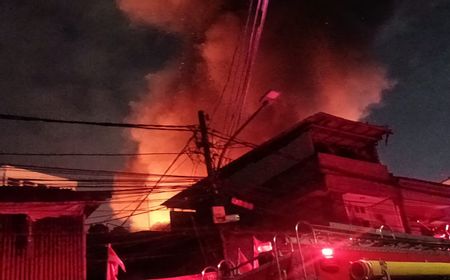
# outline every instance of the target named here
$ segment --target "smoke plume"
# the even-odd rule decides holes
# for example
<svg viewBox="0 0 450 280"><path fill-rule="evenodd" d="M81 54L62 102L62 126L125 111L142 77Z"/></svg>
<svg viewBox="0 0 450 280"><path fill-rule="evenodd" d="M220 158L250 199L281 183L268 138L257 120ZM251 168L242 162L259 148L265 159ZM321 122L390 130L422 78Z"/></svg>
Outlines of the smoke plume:
<svg viewBox="0 0 450 280"><path fill-rule="evenodd" d="M154 0L150 1L132 0L120 0L117 6L137 25L149 25L178 35L183 45L182 50L161 72L147 75L148 93L131 103L132 112L127 121L154 124L195 124L198 109L204 110L211 115L211 126L228 133L233 130L231 125L241 114L241 122L259 107L258 101L263 93L270 89L281 91L282 95L277 102L263 111L239 136L248 141L257 143L270 137L312 113L322 111L355 120L364 116L367 106L379 102L383 92L392 86L392 82L387 78L385 69L376 60L371 51L371 44L377 33L378 29L391 14L392 1L321 0L317 1L272 0L269 4L260 46L252 70L248 95L244 99L235 93L239 91L238 83L243 71L240 66L243 62L248 41L246 22L251 2L254 7L258 1L218 0ZM138 143L138 152L168 152L181 151L191 135L171 132L149 133L134 129L131 134L132 139ZM172 160L173 156L150 159L137 157L129 163L129 170L156 173L164 173ZM193 165L189 159L168 172L187 175L204 174L204 167ZM167 215L160 212L152 212L150 223L167 222ZM150 207L160 203L166 196L150 195ZM136 228L148 217L137 216L132 222ZM242 106L241 112L235 110Z"/></svg>

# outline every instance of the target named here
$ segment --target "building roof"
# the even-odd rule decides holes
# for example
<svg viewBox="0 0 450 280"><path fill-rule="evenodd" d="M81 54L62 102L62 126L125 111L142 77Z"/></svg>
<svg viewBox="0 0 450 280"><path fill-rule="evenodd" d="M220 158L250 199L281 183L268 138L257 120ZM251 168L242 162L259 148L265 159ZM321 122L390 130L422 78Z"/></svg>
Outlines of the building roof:
<svg viewBox="0 0 450 280"><path fill-rule="evenodd" d="M290 129L285 131L264 143L217 171L215 180L223 180L232 176L236 173L256 165L257 162L277 160L273 155L292 144L293 146L298 145L294 142L307 131L314 142L318 142L340 146L345 146L357 148L370 147L375 147L379 141L393 132L389 128L345 119L321 112L313 115L301 121ZM166 206L170 208L194 208L199 201L204 200L210 190L210 177L202 180L163 203ZM300 162L303 158L296 157L295 153L288 152L284 154L282 159L278 159L281 164L272 164L271 171L274 176L276 172L282 172L291 166ZM279 168L279 170L272 170Z"/></svg>
<svg viewBox="0 0 450 280"><path fill-rule="evenodd" d="M78 184L77 182L68 178L48 174L44 173L37 169L23 168L18 166L6 165L0 165L0 178L2 185L15 186L52 187L71 189L75 190Z"/></svg>
<svg viewBox="0 0 450 280"><path fill-rule="evenodd" d="M84 213L88 215L94 211L98 207L101 202L106 200L111 197L111 192L80 191L76 191L68 189L60 189L52 187L31 187L1 186L0 189L0 205L11 205L13 204L18 205L31 204L35 205L39 203L46 205L60 205L69 203L82 205L84 209Z"/></svg>
<svg viewBox="0 0 450 280"><path fill-rule="evenodd" d="M374 145L386 135L392 134L392 131L387 127L349 120L321 112L311 116L302 121L290 131L299 129L308 130L312 130L313 139L323 142L332 143L340 145L354 146L361 147L367 145Z"/></svg>
<svg viewBox="0 0 450 280"><path fill-rule="evenodd" d="M81 201L94 201L96 202L103 201L111 197L111 192L81 191L76 191L68 189L48 188L30 187L0 186L0 202L58 202Z"/></svg>

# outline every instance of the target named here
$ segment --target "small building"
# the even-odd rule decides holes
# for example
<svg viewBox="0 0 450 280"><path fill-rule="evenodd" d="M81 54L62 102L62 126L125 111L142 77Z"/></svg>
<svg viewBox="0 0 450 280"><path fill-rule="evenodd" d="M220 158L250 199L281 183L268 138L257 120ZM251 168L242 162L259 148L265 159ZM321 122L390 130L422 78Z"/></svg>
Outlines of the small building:
<svg viewBox="0 0 450 280"><path fill-rule="evenodd" d="M86 235L84 223L86 217L96 209L101 201L106 200L111 194L103 192L81 192L70 189L61 189L53 187L37 186L16 186L2 185L0 189L0 280L86 280Z"/></svg>

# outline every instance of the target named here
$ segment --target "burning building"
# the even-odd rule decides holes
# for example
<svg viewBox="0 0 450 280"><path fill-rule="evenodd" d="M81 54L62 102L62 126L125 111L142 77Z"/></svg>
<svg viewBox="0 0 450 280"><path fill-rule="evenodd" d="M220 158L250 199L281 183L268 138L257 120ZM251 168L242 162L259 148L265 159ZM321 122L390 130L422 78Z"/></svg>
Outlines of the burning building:
<svg viewBox="0 0 450 280"><path fill-rule="evenodd" d="M216 230L221 247L209 256L212 263L223 258L236 261L238 248L245 250L251 256L251 236L266 239L275 233L292 230L299 221L311 224L348 230L363 229L367 232L384 228L397 234L427 235L445 239L449 237L448 228L450 221L450 189L445 184L394 176L379 160L376 147L381 140L386 140L392 131L386 127L348 120L323 113L318 113L305 119L292 128L282 133L220 169L214 178L207 178L166 201L164 205L173 209L171 213L173 230L205 227ZM174 209L190 209L192 211L178 211Z"/></svg>

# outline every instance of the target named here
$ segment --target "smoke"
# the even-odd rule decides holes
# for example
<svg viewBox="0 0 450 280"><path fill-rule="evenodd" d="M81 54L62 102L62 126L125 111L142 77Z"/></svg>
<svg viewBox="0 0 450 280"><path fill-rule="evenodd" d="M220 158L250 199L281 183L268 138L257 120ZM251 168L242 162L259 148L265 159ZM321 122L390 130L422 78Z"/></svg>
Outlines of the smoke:
<svg viewBox="0 0 450 280"><path fill-rule="evenodd" d="M154 1L130 0L118 0L118 5L120 9L128 15L133 22L140 24L155 26L170 32L175 32L188 33L197 31L201 32L215 16L221 5L221 1L215 1L193 0L188 1L180 0L158 0Z"/></svg>
<svg viewBox="0 0 450 280"><path fill-rule="evenodd" d="M270 88L283 92L277 103L263 111L240 136L250 142L261 142L318 110L355 120L363 117L368 106L379 102L383 92L394 85L388 78L384 67L377 62L372 53L370 47L378 29L389 16L392 9L392 1L340 1L324 0L314 1L274 0L270 3L261 43L252 73L248 96L241 112L232 111L243 99L235 94L239 88L238 83L243 73L241 65L245 54L246 38L244 34L248 5L247 1L171 0L120 0L117 5L136 25L150 25L178 35L183 43L182 50L162 71L147 76L149 92L131 104L132 112L127 121L155 124L196 124L196 110L204 110L212 115L211 124L220 129L231 129L231 122L236 122L237 115L248 116L258 108L260 96ZM166 152L181 151L191 135L181 135L173 132L149 133L134 129L130 136L138 145L138 152ZM129 170L154 173L165 173L174 156L155 159L136 158L129 163ZM204 167L193 165L190 158L169 172L189 175L204 174ZM167 222L168 216L162 212L152 212L150 223ZM172 194L161 196L151 195L149 207L153 207ZM132 226L147 225L148 216L132 220Z"/></svg>

